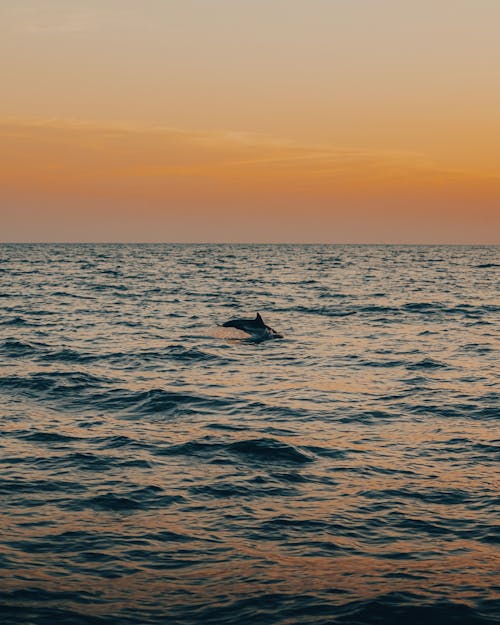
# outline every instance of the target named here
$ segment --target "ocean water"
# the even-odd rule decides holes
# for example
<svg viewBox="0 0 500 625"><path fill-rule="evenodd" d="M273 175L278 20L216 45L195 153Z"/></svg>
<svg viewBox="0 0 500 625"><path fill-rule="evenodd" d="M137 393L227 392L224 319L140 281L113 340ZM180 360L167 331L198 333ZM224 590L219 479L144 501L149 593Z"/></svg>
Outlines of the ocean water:
<svg viewBox="0 0 500 625"><path fill-rule="evenodd" d="M498 623L500 581L498 571L499 263L499 247L266 245L11 245L0 245L0 619L3 624L248 625ZM258 311L285 339L254 343L217 326L231 317L252 316Z"/></svg>

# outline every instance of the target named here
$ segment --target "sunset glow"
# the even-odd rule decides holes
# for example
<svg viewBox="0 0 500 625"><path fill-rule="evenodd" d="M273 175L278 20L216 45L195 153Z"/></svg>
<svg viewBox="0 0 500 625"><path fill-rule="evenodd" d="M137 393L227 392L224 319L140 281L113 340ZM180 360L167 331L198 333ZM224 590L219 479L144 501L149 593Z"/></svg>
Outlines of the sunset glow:
<svg viewBox="0 0 500 625"><path fill-rule="evenodd" d="M500 223L500 86L500 46L496 32L500 17L500 6L488 0L403 4L390 0L378 2L281 1L242 3L223 0L170 2L88 1L83 3L48 1L43 8L29 1L2 3L0 25L3 94L0 104L0 237L6 241L42 240L81 241L268 241L497 243Z"/></svg>

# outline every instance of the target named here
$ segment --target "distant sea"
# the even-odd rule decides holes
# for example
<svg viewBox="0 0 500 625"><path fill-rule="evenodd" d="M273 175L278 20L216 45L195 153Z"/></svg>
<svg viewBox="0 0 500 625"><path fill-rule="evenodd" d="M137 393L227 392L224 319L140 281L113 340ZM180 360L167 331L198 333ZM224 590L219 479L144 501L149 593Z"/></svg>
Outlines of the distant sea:
<svg viewBox="0 0 500 625"><path fill-rule="evenodd" d="M499 406L499 247L462 246L4 244L0 248L0 620L3 625L372 625L452 624L483 625L499 623L498 494ZM230 335L217 325L233 317L253 317L257 311L284 339L256 343Z"/></svg>

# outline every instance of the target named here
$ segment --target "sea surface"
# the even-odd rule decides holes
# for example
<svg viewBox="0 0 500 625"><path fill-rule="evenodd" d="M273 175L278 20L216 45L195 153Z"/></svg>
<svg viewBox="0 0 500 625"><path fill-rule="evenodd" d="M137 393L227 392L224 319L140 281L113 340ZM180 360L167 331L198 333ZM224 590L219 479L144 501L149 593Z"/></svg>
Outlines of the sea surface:
<svg viewBox="0 0 500 625"><path fill-rule="evenodd" d="M499 247L432 246L2 244L0 248L0 620L3 625L162 625L491 624L499 622L498 494L499 488ZM216 325L234 317L253 317L257 310L285 339L255 343Z"/></svg>

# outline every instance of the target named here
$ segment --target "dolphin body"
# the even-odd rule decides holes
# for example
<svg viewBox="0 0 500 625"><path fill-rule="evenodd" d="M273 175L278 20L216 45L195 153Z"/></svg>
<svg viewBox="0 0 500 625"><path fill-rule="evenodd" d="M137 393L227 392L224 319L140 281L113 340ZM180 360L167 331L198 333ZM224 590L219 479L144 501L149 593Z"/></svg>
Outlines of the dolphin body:
<svg viewBox="0 0 500 625"><path fill-rule="evenodd" d="M233 327L246 333L249 334L252 340L261 341L271 339L283 338L284 336L265 324L259 312L257 314L255 319L236 319L230 320L222 324L223 327Z"/></svg>

